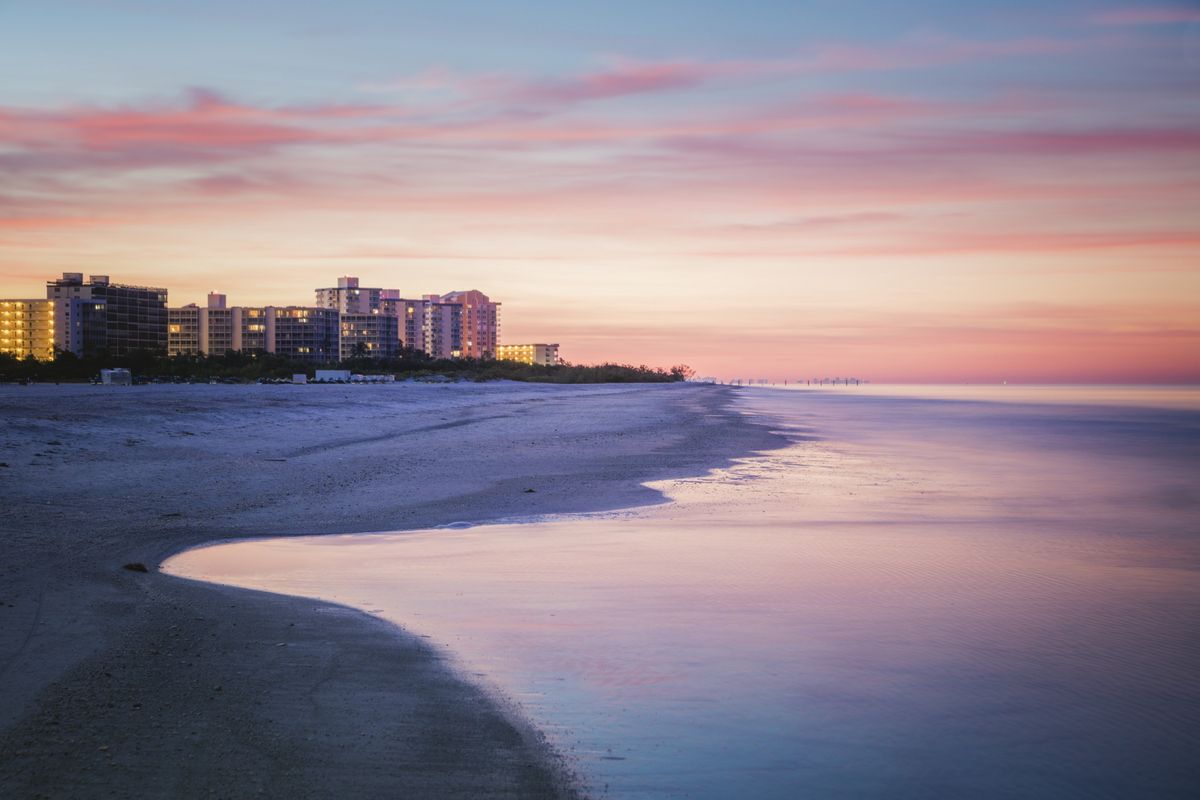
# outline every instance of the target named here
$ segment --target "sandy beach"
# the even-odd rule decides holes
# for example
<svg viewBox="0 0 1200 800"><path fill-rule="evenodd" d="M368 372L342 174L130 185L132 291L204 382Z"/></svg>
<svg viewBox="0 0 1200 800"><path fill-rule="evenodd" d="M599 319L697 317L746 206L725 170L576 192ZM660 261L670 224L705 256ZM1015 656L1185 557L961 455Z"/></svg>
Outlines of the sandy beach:
<svg viewBox="0 0 1200 800"><path fill-rule="evenodd" d="M504 702L453 671L447 654L372 616L326 603L184 581L155 573L161 559L193 545L230 538L413 529L541 514L618 508L660 501L644 480L702 472L783 440L729 409L731 389L688 385L632 386L410 385L312 386L0 387L0 542L0 668L5 688L0 704L0 794L6 797L577 797L568 765ZM143 562L149 573L124 569Z"/></svg>

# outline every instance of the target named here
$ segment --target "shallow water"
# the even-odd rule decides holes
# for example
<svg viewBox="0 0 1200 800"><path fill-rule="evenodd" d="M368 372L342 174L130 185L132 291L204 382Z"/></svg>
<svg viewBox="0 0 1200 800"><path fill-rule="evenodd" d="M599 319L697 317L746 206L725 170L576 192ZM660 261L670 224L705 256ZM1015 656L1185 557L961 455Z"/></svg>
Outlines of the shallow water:
<svg viewBox="0 0 1200 800"><path fill-rule="evenodd" d="M1200 637L1200 394L1143 390L1079 402L1079 388L1029 400L949 392L893 396L841 386L835 391L746 390L742 408L796 434L796 444L702 478L654 484L677 502L628 512L431 532L241 542L191 551L168 562L173 574L345 602L387 617L449 649L462 667L510 695L579 766L595 794L624 798L1193 797L1200 786Z"/></svg>

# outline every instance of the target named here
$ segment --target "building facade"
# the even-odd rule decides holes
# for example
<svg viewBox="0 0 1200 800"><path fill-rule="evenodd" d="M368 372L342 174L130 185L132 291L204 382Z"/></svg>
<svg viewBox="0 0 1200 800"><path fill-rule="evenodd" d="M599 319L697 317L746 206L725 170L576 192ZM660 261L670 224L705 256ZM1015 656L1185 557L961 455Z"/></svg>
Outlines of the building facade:
<svg viewBox="0 0 1200 800"><path fill-rule="evenodd" d="M0 300L0 352L22 358L32 357L42 360L53 360L55 353L55 321L54 306L51 300L31 299L27 300Z"/></svg>
<svg viewBox="0 0 1200 800"><path fill-rule="evenodd" d="M396 317L398 322L398 334L401 348L429 352L427 338L431 301L425 298L385 297L381 306L383 313Z"/></svg>
<svg viewBox="0 0 1200 800"><path fill-rule="evenodd" d="M315 289L316 305L322 308L334 309L343 314L368 314L382 311L382 300L391 290L384 290L380 288L361 288L357 277L345 276L339 278L337 287Z"/></svg>
<svg viewBox="0 0 1200 800"><path fill-rule="evenodd" d="M462 340L462 308L459 304L441 303L439 295L427 295L425 301L421 349L429 356L436 359L447 359L463 357Z"/></svg>
<svg viewBox="0 0 1200 800"><path fill-rule="evenodd" d="M341 359L359 357L382 358L395 358L399 355L400 343L397 317L381 313L370 313L366 314L340 314L340 323L339 350Z"/></svg>
<svg viewBox="0 0 1200 800"><path fill-rule="evenodd" d="M560 360L558 344L539 344L532 344L498 345L496 355L497 360L517 361L521 363L551 366L558 364Z"/></svg>
<svg viewBox="0 0 1200 800"><path fill-rule="evenodd" d="M500 338L499 321L499 309L500 303L491 301L488 296L477 290L451 292L439 298L442 304L451 304L459 307L458 357L481 359L495 359Z"/></svg>
<svg viewBox="0 0 1200 800"><path fill-rule="evenodd" d="M221 355L228 351L268 351L266 332L266 312L264 308L244 307L228 307L225 294L209 293L207 307L202 308L192 304L183 307L168 309L168 355L192 355L196 354Z"/></svg>
<svg viewBox="0 0 1200 800"><path fill-rule="evenodd" d="M46 282L46 300L10 300L0 310L0 351L51 359L56 348L79 355L100 354L123 356L139 351L175 355L222 354L228 351L263 351L315 362L335 360L364 352L377 357L394 357L404 348L422 351L434 358L495 358L500 348L499 305L478 289L426 295L418 299L401 297L399 290L361 287L357 277L339 277L337 287L316 289L317 307L229 307L224 294L210 293L204 306L191 305L168 309L166 289L113 283L107 276L65 272L60 279ZM554 359L541 351L539 360Z"/></svg>
<svg viewBox="0 0 1200 800"><path fill-rule="evenodd" d="M168 343L167 352L169 356L195 355L201 352L200 325L200 315L203 310L194 304L181 307L168 309Z"/></svg>
<svg viewBox="0 0 1200 800"><path fill-rule="evenodd" d="M236 336L240 336L236 349L242 351L257 351L268 352L267 321L267 312L265 308L259 307L235 307L234 327Z"/></svg>
<svg viewBox="0 0 1200 800"><path fill-rule="evenodd" d="M291 306L287 307L266 307L265 330L268 351L290 359L317 362L337 361L339 357L339 313L336 309Z"/></svg>
<svg viewBox="0 0 1200 800"><path fill-rule="evenodd" d="M445 295L429 294L417 299L401 297L399 290L362 287L357 277L345 276L338 279L336 287L315 289L317 306L335 310L344 315L380 314L397 318L398 347L422 351L434 358L494 358L500 339L499 304L478 290L456 291Z"/></svg>
<svg viewBox="0 0 1200 800"><path fill-rule="evenodd" d="M237 333L235 337L235 325L234 312L241 310L227 307L226 295L217 293L209 293L207 306L199 317L199 336L202 352L211 355L221 355L230 350L242 350L240 339L240 325L236 325Z"/></svg>
<svg viewBox="0 0 1200 800"><path fill-rule="evenodd" d="M137 351L166 353L168 344L167 292L165 288L136 286L112 283L106 275L91 275L85 283L82 273L63 273L62 279L47 282L47 299L54 301L56 347L79 354L104 352L117 357Z"/></svg>

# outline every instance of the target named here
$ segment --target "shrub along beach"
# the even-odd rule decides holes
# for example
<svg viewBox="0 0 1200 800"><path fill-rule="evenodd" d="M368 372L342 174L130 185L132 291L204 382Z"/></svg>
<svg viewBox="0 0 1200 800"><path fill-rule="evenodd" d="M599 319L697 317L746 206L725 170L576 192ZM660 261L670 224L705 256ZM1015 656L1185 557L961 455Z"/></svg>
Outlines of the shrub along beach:
<svg viewBox="0 0 1200 800"><path fill-rule="evenodd" d="M0 352L0 381L84 382L94 379L101 369L116 367L129 369L137 379L164 382L206 382L212 379L229 379L241 382L291 378L294 374L311 372L315 368L345 369L360 373L379 373L395 375L399 379L441 376L457 380L508 380L542 383L573 384L669 382L686 380L694 372L683 364L666 369L622 364L577 365L568 363L552 365L529 364L512 361L470 359L432 359L421 351L407 350L398 358L355 358L326 363L294 360L268 353L230 351L222 355L198 355L166 356L143 352L117 357L103 355L79 356L61 351L51 362L30 358L21 359Z"/></svg>

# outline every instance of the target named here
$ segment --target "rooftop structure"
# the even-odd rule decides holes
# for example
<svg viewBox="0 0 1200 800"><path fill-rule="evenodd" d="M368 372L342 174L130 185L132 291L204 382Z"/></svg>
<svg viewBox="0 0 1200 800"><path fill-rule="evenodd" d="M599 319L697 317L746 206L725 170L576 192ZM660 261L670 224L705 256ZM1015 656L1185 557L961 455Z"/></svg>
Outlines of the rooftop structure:
<svg viewBox="0 0 1200 800"><path fill-rule="evenodd" d="M397 290L386 290L379 288L361 288L357 277L345 276L338 279L337 287L319 288L315 290L316 305L323 308L334 309L343 314L366 314L381 311L381 303L386 294L398 294Z"/></svg>

